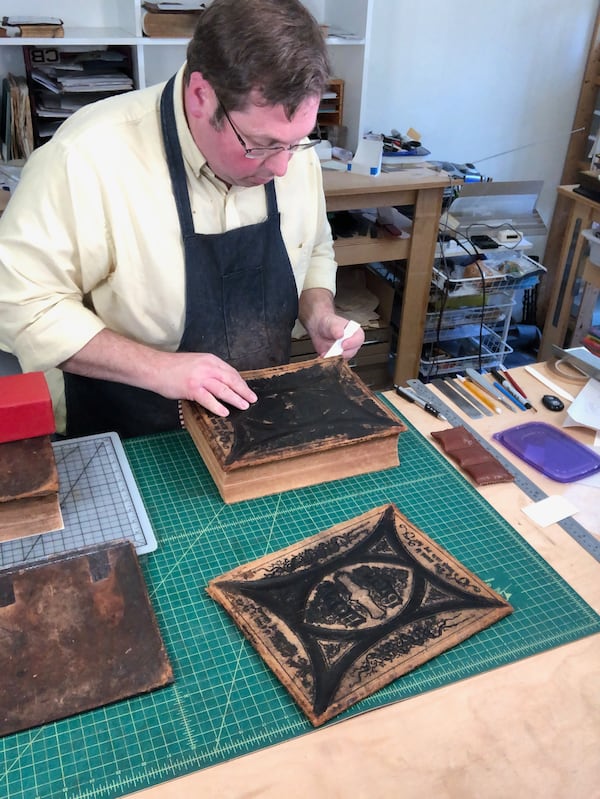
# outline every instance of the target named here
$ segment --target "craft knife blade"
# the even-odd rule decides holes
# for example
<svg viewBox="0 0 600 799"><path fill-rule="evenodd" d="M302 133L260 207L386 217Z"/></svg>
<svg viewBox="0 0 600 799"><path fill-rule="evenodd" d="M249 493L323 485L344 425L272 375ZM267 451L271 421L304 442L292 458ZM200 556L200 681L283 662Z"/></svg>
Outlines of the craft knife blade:
<svg viewBox="0 0 600 799"><path fill-rule="evenodd" d="M408 379L407 383L413 390L417 394L426 400L437 399L437 405L451 425L465 427L487 451L493 455L515 478L515 484L531 499L537 502L549 496L489 442L468 425L460 416L436 396L419 379ZM590 555L600 562L600 541L571 516L556 523L576 540Z"/></svg>
<svg viewBox="0 0 600 799"><path fill-rule="evenodd" d="M459 392L455 390L455 387L451 385L441 378L434 378L431 382L435 387L467 415L471 418L481 418L482 414L470 401Z"/></svg>

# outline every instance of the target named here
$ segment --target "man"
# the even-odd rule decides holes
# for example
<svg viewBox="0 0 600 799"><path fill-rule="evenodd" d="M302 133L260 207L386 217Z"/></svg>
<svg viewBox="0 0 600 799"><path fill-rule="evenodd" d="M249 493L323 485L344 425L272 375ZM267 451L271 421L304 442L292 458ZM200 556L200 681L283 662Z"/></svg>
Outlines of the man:
<svg viewBox="0 0 600 799"><path fill-rule="evenodd" d="M193 399L218 415L228 415L228 405L245 410L256 398L238 372L288 362L292 327L299 318L321 355L342 335L346 321L334 311L335 267L330 229L327 222L319 162L309 141L329 72L325 42L315 21L298 0L216 0L202 13L183 68L167 83L84 107L65 123L51 141L32 154L0 226L0 346L16 354L25 372L60 367L64 376L67 435L80 435L115 429L125 437L178 427L177 399ZM360 330L344 343L344 357L352 358L365 338Z"/></svg>

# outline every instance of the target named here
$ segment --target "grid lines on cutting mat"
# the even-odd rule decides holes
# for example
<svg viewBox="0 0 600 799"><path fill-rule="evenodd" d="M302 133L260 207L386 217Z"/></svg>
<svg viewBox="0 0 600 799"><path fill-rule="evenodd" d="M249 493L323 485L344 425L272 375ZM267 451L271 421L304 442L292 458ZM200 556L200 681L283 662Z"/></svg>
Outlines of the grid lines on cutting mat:
<svg viewBox="0 0 600 799"><path fill-rule="evenodd" d="M125 448L158 540L158 550L140 558L149 593L175 674L175 683L167 688L0 740L4 769L0 769L0 794L16 799L110 799L313 730L290 696L224 612L205 592L208 580L236 566L275 551L388 502L394 502L403 514L513 604L516 612L370 696L340 716L339 720L482 672L600 630L600 618L411 425L400 437L400 467L225 506L187 433L171 433L125 442Z"/></svg>

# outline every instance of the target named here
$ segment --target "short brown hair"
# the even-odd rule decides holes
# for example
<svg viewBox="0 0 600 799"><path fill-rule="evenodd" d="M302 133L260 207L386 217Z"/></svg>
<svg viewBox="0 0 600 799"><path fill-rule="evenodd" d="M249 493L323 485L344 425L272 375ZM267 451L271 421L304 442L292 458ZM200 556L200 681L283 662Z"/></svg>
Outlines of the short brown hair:
<svg viewBox="0 0 600 799"><path fill-rule="evenodd" d="M300 104L309 97L322 95L329 79L330 69L326 45L322 31L314 18L299 0L215 0L202 13L187 50L187 76L197 70L210 83L219 99L228 110L243 110L247 104L250 91L259 91L267 105L283 105L287 116L291 118Z"/></svg>

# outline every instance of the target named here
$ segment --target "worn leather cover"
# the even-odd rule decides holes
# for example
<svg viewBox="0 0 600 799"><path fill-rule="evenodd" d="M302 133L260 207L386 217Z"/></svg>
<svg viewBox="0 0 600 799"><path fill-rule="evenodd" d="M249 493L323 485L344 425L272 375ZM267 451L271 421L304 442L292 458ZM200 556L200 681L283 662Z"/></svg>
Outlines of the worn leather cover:
<svg viewBox="0 0 600 799"><path fill-rule="evenodd" d="M59 482L55 458L49 435L44 435L0 444L0 503L27 497L34 497L58 492Z"/></svg>
<svg viewBox="0 0 600 799"><path fill-rule="evenodd" d="M148 691L173 681L172 671L149 600L135 550L130 542L76 551L37 564L14 567L0 573L0 736L26 729Z"/></svg>
<svg viewBox="0 0 600 799"><path fill-rule="evenodd" d="M374 395L342 358L319 359L242 373L257 395L258 401L244 412L233 408L226 418L216 416L194 402L182 401L182 415L186 427L225 502L232 503L399 466L398 437L406 428L387 406Z"/></svg>
<svg viewBox="0 0 600 799"><path fill-rule="evenodd" d="M363 383L341 358L313 359L315 360L241 373L258 397L258 401L246 411L232 409L229 417L218 417L195 403L184 402L187 411L186 426L191 420L208 441L221 468L229 471L252 465L292 458L300 454L323 451L366 440L398 436L406 427Z"/></svg>
<svg viewBox="0 0 600 799"><path fill-rule="evenodd" d="M390 504L377 508L280 551L233 570L210 581L207 593L224 607L316 727L372 693L512 612L510 604L428 537Z"/></svg>

